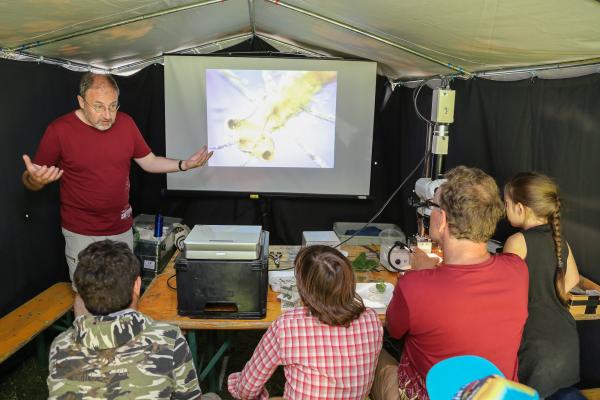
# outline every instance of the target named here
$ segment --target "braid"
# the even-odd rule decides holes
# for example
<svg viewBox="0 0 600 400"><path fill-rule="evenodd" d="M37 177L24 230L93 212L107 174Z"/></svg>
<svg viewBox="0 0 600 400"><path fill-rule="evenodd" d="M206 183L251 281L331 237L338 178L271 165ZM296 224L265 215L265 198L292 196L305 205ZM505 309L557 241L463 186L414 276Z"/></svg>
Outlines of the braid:
<svg viewBox="0 0 600 400"><path fill-rule="evenodd" d="M555 276L555 290L560 301L563 305L567 305L570 298L564 287L565 272L563 267L562 252L561 227L560 218L560 200L557 195L556 200L556 206L554 212L548 217L552 228L552 235L554 243L556 259L557 260Z"/></svg>

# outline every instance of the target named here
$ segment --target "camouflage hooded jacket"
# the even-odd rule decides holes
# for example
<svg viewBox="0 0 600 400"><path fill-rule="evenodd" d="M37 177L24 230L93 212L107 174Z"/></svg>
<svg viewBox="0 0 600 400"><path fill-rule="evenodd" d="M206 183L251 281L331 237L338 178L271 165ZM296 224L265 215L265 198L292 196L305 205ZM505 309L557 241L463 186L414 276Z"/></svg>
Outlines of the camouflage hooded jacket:
<svg viewBox="0 0 600 400"><path fill-rule="evenodd" d="M81 316L75 320L73 327L61 334L53 341L50 351L49 376L47 381L50 399L193 399L200 398L200 390L189 347L179 328L165 323L160 323L134 310L125 310L122 312L107 316Z"/></svg>

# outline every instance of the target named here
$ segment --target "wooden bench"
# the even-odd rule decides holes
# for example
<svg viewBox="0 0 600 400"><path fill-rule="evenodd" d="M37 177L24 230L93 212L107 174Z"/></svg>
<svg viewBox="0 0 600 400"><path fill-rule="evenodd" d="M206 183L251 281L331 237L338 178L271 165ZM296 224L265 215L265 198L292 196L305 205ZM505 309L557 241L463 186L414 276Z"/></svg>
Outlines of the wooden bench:
<svg viewBox="0 0 600 400"><path fill-rule="evenodd" d="M61 282L55 284L8 314L0 319L0 364L32 340L62 317L73 308L74 300L74 294L70 282ZM40 339L38 349L38 356L47 358L47 354L40 354L43 347L45 350L44 342Z"/></svg>
<svg viewBox="0 0 600 400"><path fill-rule="evenodd" d="M591 389L587 389L581 390L581 392L586 399L591 400L600 400L600 388L595 388Z"/></svg>

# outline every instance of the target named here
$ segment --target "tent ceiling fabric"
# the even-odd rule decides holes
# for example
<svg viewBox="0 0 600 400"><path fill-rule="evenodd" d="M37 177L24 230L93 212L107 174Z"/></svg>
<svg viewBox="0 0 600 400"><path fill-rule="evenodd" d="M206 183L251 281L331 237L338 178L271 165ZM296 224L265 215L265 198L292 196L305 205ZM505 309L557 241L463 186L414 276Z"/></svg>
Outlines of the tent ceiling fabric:
<svg viewBox="0 0 600 400"><path fill-rule="evenodd" d="M280 49L314 55L369 59L378 62L380 72L392 79L410 80L435 75L459 74L461 70L472 73L550 64L600 63L600 2L595 0L568 2L561 0L464 0L455 3L439 0L421 1L359 0L206 0L202 1L178 0L121 0L0 0L0 46L5 56L23 51L30 55L64 60L114 71L131 70L131 65L144 66L144 60L155 60L165 53L197 48L199 53L207 52L221 41L230 42L257 35Z"/></svg>

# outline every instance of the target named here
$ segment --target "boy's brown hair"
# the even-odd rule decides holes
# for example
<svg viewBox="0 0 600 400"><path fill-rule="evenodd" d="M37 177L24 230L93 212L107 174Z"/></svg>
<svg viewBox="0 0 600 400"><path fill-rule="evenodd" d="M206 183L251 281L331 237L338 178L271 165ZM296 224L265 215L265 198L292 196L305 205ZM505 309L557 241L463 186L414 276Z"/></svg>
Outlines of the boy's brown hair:
<svg viewBox="0 0 600 400"><path fill-rule="evenodd" d="M322 323L333 326L347 326L365 311L365 307L360 297L355 292L355 277L350 263L347 258L337 250L328 246L316 245L303 248L298 254L295 260L295 274L299 293L304 304L313 316L317 317Z"/></svg>
<svg viewBox="0 0 600 400"><path fill-rule="evenodd" d="M78 263L74 276L74 281L78 291L88 311L94 315L105 315L125 309L131 304L133 287L136 280L140 273L140 265L138 260L126 243L107 240L92 243L78 254Z"/></svg>

